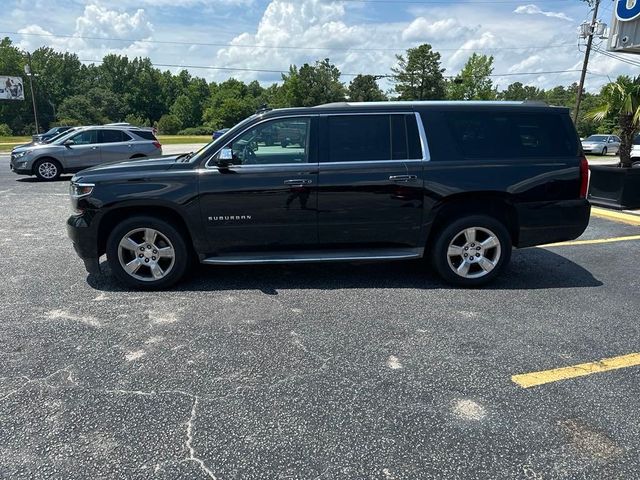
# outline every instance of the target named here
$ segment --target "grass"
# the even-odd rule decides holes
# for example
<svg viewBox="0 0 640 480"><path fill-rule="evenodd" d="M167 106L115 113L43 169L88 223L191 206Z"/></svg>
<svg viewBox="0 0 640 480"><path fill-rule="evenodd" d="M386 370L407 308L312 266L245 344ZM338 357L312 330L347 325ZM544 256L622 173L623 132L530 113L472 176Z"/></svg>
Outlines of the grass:
<svg viewBox="0 0 640 480"><path fill-rule="evenodd" d="M189 136L167 135L159 135L158 140L165 145L184 144L207 143L211 141L211 136ZM7 153L11 151L11 149L18 145L30 142L32 138L29 136L0 136L0 153Z"/></svg>
<svg viewBox="0 0 640 480"><path fill-rule="evenodd" d="M211 141L211 136L196 136L164 135L160 135L157 137L161 144L166 145L180 144L203 143L207 143Z"/></svg>

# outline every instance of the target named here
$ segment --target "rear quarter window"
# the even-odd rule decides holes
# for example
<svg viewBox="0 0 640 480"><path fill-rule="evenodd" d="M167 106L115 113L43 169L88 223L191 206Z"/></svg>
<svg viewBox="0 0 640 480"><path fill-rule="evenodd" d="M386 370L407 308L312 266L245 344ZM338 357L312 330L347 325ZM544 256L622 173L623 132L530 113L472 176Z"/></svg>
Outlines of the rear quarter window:
<svg viewBox="0 0 640 480"><path fill-rule="evenodd" d="M566 123L571 121L560 114L542 112L458 111L448 111L435 115L430 112L423 113L434 160L475 160L573 157L578 155L580 146L572 126ZM440 117L438 121L432 117Z"/></svg>
<svg viewBox="0 0 640 480"><path fill-rule="evenodd" d="M134 131L130 131L130 134L131 133L146 140L156 141L157 140L155 136L152 131L142 130L138 130Z"/></svg>

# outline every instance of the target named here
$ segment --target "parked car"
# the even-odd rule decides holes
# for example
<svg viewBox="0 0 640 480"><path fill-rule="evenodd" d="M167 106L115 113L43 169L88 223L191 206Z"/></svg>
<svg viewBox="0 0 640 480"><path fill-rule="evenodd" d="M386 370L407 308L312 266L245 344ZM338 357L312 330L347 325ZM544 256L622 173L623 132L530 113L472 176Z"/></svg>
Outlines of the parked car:
<svg viewBox="0 0 640 480"><path fill-rule="evenodd" d="M635 137L631 153L631 156L634 161L634 163L636 162L640 162L640 135L639 135Z"/></svg>
<svg viewBox="0 0 640 480"><path fill-rule="evenodd" d="M619 150L621 142L620 138L614 135L591 135L582 142L582 148L585 153L591 153L601 155L606 155L610 153L617 154Z"/></svg>
<svg viewBox="0 0 640 480"><path fill-rule="evenodd" d="M81 127L72 127L60 133L55 136L43 141L36 142L32 142L25 144L17 145L12 148L12 152L17 149L21 149L27 147L29 147L40 144L47 144L51 143L55 141L63 136L65 136L73 131L74 131Z"/></svg>
<svg viewBox="0 0 640 480"><path fill-rule="evenodd" d="M14 149L11 154L10 169L20 175L35 175L41 180L55 180L63 173L77 172L85 168L115 161L148 157L157 157L162 155L162 149L161 145L151 131L133 127L99 126L83 127L61 136L50 143L40 144Z"/></svg>
<svg viewBox="0 0 640 480"><path fill-rule="evenodd" d="M68 235L90 274L100 272L99 258L105 253L113 276L128 286L145 289L164 288L176 283L190 267L193 256L203 264L220 265L378 260L385 261L428 258L445 281L470 288L494 280L507 266L513 249L574 239L581 235L588 225L591 207L587 201L588 166L567 109L523 102L384 102L367 104L345 103L308 108L274 110L251 116L194 155L98 166L78 173L71 181L71 200L76 213L67 222ZM300 128L304 145L264 148L264 133L277 128Z"/></svg>
<svg viewBox="0 0 640 480"><path fill-rule="evenodd" d="M222 136L230 130L230 128L225 128L223 129L217 130L213 132L212 136L212 140L216 140L216 139L221 137Z"/></svg>
<svg viewBox="0 0 640 480"><path fill-rule="evenodd" d="M60 134L65 132L73 128L69 126L57 126L59 127L54 127L42 134L37 134L32 136L32 143L43 143L59 135Z"/></svg>

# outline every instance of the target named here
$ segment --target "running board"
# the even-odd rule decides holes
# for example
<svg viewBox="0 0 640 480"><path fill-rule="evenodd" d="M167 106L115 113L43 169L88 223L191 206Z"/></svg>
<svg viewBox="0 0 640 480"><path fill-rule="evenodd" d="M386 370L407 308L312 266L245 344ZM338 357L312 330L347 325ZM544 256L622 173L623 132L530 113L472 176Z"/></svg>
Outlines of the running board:
<svg viewBox="0 0 640 480"><path fill-rule="evenodd" d="M290 252L266 253L253 253L249 252L243 255L233 255L210 257L202 260L202 264L218 265L241 264L280 264L303 263L359 261L390 261L414 259L422 258L423 249L382 249L379 250L320 251Z"/></svg>

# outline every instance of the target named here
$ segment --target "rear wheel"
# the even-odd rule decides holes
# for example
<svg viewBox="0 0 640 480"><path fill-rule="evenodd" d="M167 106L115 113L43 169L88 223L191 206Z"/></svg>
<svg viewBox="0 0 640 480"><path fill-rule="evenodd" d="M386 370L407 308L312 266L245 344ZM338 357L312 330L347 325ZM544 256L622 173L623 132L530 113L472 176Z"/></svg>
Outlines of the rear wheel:
<svg viewBox="0 0 640 480"><path fill-rule="evenodd" d="M483 215L476 215L462 218L452 222L442 229L436 239L432 253L432 259L434 266L442 278L449 283L460 286L469 287L479 286L488 283L498 276L510 260L512 245L509 233L503 224L494 218Z"/></svg>
<svg viewBox="0 0 640 480"><path fill-rule="evenodd" d="M44 158L37 161L34 166L34 172L37 178L44 181L51 181L55 180L59 177L62 172L61 165L56 160L48 158Z"/></svg>
<svg viewBox="0 0 640 480"><path fill-rule="evenodd" d="M182 278L190 262L189 251L183 236L175 227L165 221L152 217L140 216L123 221L112 232L107 241L107 259L114 276L121 282L132 287L142 289L160 289L170 287Z"/></svg>

